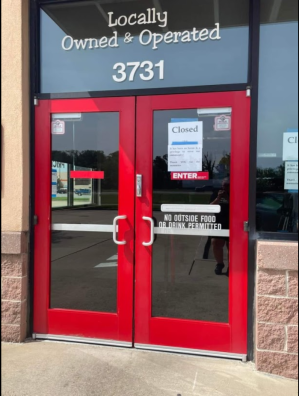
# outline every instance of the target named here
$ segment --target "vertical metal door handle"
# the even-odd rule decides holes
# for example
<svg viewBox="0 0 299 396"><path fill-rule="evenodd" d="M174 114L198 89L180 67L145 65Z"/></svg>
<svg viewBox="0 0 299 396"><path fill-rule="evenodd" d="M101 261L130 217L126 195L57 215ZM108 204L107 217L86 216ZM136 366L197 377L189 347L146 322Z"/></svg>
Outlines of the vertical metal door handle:
<svg viewBox="0 0 299 396"><path fill-rule="evenodd" d="M142 197L142 175L138 174L137 176L136 174L136 193L137 197Z"/></svg>
<svg viewBox="0 0 299 396"><path fill-rule="evenodd" d="M113 240L115 244L120 245L125 245L126 243L126 241L118 241L117 238L117 222L120 220L126 220L127 218L127 216L117 216L113 221Z"/></svg>
<svg viewBox="0 0 299 396"><path fill-rule="evenodd" d="M152 246L154 242L154 220L152 218L148 217L143 217L142 219L146 221L149 221L151 225L151 238L150 242L146 243L148 242L143 242L142 245L147 247L148 246Z"/></svg>

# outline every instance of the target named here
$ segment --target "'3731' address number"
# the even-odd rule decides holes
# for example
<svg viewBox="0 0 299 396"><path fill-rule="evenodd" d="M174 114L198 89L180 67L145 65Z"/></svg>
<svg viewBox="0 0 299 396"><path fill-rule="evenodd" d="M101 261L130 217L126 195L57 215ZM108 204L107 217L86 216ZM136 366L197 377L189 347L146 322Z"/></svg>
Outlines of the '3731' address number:
<svg viewBox="0 0 299 396"><path fill-rule="evenodd" d="M161 60L158 64L154 64L150 61L138 62L118 63L114 65L113 70L117 70L117 74L113 75L113 80L119 83L129 80L130 82L134 81L138 71L139 78L144 81L149 81L154 78L156 73L158 73L160 81L164 79L164 60Z"/></svg>

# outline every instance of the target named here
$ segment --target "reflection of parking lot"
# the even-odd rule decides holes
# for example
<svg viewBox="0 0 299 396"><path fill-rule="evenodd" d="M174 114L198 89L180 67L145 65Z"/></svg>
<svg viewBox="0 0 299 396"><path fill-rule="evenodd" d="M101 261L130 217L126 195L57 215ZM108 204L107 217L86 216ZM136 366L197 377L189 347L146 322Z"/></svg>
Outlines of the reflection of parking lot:
<svg viewBox="0 0 299 396"><path fill-rule="evenodd" d="M67 194L65 193L57 193L56 197L52 199L52 208L56 208L63 207L67 206L68 201L67 200ZM87 194L74 194L74 205L90 204L92 201L92 197L91 193Z"/></svg>
<svg viewBox="0 0 299 396"><path fill-rule="evenodd" d="M118 214L118 210L107 210L101 207L89 207L84 208L78 208L74 210L68 209L54 210L52 213L52 223L55 224L98 224L113 225L113 220Z"/></svg>
<svg viewBox="0 0 299 396"><path fill-rule="evenodd" d="M111 233L68 232L52 232L51 296L51 306L54 308L61 308L92 311L107 312L116 312L116 308L117 266L101 268L97 268L98 265L105 262L117 253L117 246L113 243Z"/></svg>
<svg viewBox="0 0 299 396"><path fill-rule="evenodd" d="M114 191L105 192L101 192L101 194L94 194L94 200L92 198L93 194L90 189L78 189L80 190L75 190L73 198L74 198L74 206L85 205L92 204L93 201L97 201L98 202L97 206L100 208L104 206L104 205L109 206L114 205L114 206L118 205L118 192ZM57 193L56 197L52 197L52 208L59 208L67 206L67 193Z"/></svg>
<svg viewBox="0 0 299 396"><path fill-rule="evenodd" d="M158 235L153 248L153 315L157 316L221 322L228 322L228 278L224 276L214 276L215 263L211 252L208 260L202 260L206 239L201 237ZM116 312L117 286L117 268L123 264L117 259L117 247L113 242L111 233L96 233L63 231L53 232L52 255L52 268L51 307L106 312ZM194 259L195 264L190 275L189 273Z"/></svg>

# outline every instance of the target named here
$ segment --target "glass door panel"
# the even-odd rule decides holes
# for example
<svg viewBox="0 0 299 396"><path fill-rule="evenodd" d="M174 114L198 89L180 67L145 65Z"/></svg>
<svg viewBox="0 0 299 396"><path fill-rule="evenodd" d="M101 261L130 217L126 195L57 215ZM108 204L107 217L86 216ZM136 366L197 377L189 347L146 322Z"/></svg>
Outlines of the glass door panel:
<svg viewBox="0 0 299 396"><path fill-rule="evenodd" d="M134 177L135 157L135 98L110 98L104 99L65 100L41 101L36 110L36 213L38 220L35 230L35 298L36 312L34 325L37 336L49 335L53 336L97 339L103 342L121 345L132 345L134 234L134 197L135 181Z"/></svg>
<svg viewBox="0 0 299 396"><path fill-rule="evenodd" d="M118 210L119 151L119 112L106 113L52 114L52 125L60 122L64 128L63 134L52 131L52 166L56 166L56 194L52 194L52 238L51 261L51 308L56 308L117 313L117 278L118 256L117 245L113 242L112 229L113 220L120 214ZM101 229L91 232L95 225L102 225Z"/></svg>
<svg viewBox="0 0 299 396"><path fill-rule="evenodd" d="M152 316L228 323L228 302L229 290L228 273L229 229L229 211L231 139L231 129L230 124L221 131L215 124L215 117L222 117L231 121L231 108L209 109L163 110L154 112L153 137L154 142L153 165L153 217L157 225L155 242L153 246L152 271ZM172 123L176 134L179 128L175 125L197 126L202 128L201 172L206 180L187 179L193 175L189 171L186 178L179 171L177 177L181 176L185 179L172 180L169 164L171 160L168 153L169 141L169 127ZM221 206L221 213L205 213L203 205ZM187 170L182 163L177 163L177 167L183 172ZM184 204L189 212L180 211ZM163 205L169 205L168 209L163 212ZM216 272L223 277L214 276ZM172 209L171 205L178 207Z"/></svg>
<svg viewBox="0 0 299 396"><path fill-rule="evenodd" d="M156 349L206 351L230 354L246 354L247 310L247 259L248 237L244 229L244 222L248 220L249 129L250 100L244 92L178 95L137 98L137 174L143 175L143 195L136 198L136 246L135 339L137 347L148 348L150 344Z"/></svg>

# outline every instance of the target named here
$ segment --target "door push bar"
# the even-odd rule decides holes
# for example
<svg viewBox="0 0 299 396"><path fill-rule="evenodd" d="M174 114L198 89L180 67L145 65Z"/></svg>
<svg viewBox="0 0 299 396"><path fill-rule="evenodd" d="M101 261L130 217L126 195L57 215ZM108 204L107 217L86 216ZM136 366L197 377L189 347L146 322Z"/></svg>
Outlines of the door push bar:
<svg viewBox="0 0 299 396"><path fill-rule="evenodd" d="M154 241L154 220L152 218L148 217L142 217L143 220L148 221L150 222L151 226L151 238L150 242L146 243L148 242L143 242L142 245L146 247L151 246L153 245Z"/></svg>
<svg viewBox="0 0 299 396"><path fill-rule="evenodd" d="M113 240L115 244L120 245L125 245L126 243L126 241L118 241L117 238L117 222L120 220L126 220L127 218L127 216L117 216L113 221Z"/></svg>

